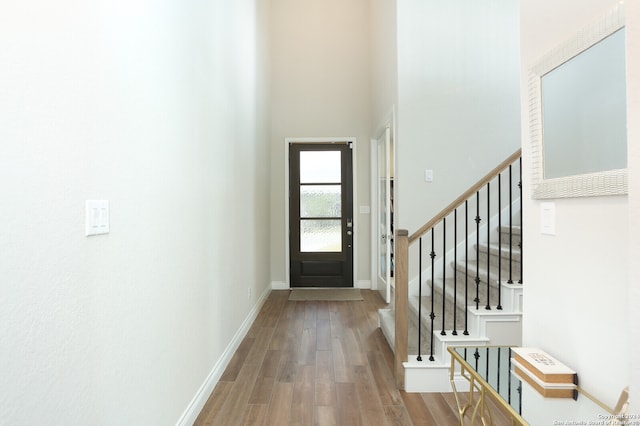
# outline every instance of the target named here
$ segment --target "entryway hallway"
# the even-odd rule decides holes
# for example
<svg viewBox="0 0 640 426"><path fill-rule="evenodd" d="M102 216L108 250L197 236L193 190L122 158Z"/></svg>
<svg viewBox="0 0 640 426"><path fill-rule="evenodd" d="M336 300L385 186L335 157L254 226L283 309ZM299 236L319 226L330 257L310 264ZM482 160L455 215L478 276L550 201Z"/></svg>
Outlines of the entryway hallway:
<svg viewBox="0 0 640 426"><path fill-rule="evenodd" d="M289 290L271 292L255 322L230 362L195 424L204 425L430 425L444 426L459 424L453 393L435 394L404 393L396 388L392 372L393 355L378 326L377 310L385 305L377 291L362 290L363 301L289 301Z"/></svg>

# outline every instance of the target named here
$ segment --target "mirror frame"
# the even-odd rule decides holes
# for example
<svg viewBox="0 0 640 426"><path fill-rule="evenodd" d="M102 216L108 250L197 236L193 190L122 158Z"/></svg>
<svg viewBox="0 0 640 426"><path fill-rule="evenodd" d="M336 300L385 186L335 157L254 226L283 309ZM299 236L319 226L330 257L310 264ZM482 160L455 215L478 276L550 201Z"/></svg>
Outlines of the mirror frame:
<svg viewBox="0 0 640 426"><path fill-rule="evenodd" d="M625 27L625 12L624 5L619 4L600 19L583 29L573 37L557 47L541 58L531 69L529 75L529 128L531 145L532 165L532 195L534 199L615 195L628 194L628 187L627 168L549 179L544 179L544 142L541 80L543 76L591 47L617 31Z"/></svg>

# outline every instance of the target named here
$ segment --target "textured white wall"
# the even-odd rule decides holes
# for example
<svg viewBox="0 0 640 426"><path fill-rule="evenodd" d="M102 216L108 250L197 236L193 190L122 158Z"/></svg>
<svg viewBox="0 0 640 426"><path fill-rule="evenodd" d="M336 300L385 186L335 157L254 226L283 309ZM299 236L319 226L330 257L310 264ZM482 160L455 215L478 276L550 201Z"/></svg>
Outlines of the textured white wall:
<svg viewBox="0 0 640 426"><path fill-rule="evenodd" d="M519 88L518 1L499 0L443 2L431 0L398 0L398 84L397 197L397 214L400 227L412 232L422 225L518 148L520 144ZM424 179L424 169L434 170L434 182L426 183Z"/></svg>
<svg viewBox="0 0 640 426"><path fill-rule="evenodd" d="M582 386L610 405L614 405L622 388L630 383L630 351L633 339L630 333L628 301L629 293L629 204L626 196L565 199L552 200L556 203L556 236L541 235L540 230L540 202L531 199L530 176L527 82L523 77L522 90L523 147L525 184L524 211L524 304L523 345L541 347L577 371ZM522 75L526 76L529 69L541 56L605 13L619 2L610 0L567 0L557 1L523 0L521 4ZM577 404L587 404L583 397Z"/></svg>
<svg viewBox="0 0 640 426"><path fill-rule="evenodd" d="M273 189L271 211L273 237L271 243L271 272L273 282L284 282L286 265L285 252L285 200L285 137L357 137L357 187L355 191L358 204L353 212L356 216L357 260L358 280L368 280L370 273L370 228L369 215L359 214L358 205L369 205L369 148L371 133L370 6L368 0L272 0L270 8L271 65L272 169L271 184Z"/></svg>
<svg viewBox="0 0 640 426"><path fill-rule="evenodd" d="M92 2L24 0L0 5L0 276L0 422L8 424L175 424L198 390L268 282L269 200L268 130L261 99L264 81L255 71L259 60L256 0L198 2L96 1ZM84 236L84 200L107 199L111 202L111 234L88 238ZM254 300L247 300L248 287L252 288Z"/></svg>

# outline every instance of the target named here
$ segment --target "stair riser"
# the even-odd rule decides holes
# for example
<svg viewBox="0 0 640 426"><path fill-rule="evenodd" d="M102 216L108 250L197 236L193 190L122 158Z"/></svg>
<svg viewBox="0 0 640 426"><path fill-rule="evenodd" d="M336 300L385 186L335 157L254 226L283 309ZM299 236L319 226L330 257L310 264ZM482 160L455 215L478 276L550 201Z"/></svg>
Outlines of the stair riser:
<svg viewBox="0 0 640 426"><path fill-rule="evenodd" d="M434 341L434 356L446 363L450 363L451 357L447 350L447 346L458 346L462 345L467 346L485 346L488 342L489 339L485 337L462 336L461 333L457 337L450 334L444 336L436 335Z"/></svg>
<svg viewBox="0 0 640 426"><path fill-rule="evenodd" d="M476 315L472 315L470 319L469 326L470 335L491 336L490 340L492 345L519 345L522 338L520 320L521 322L521 314L507 315L497 318L491 315L497 311L489 311L479 310Z"/></svg>

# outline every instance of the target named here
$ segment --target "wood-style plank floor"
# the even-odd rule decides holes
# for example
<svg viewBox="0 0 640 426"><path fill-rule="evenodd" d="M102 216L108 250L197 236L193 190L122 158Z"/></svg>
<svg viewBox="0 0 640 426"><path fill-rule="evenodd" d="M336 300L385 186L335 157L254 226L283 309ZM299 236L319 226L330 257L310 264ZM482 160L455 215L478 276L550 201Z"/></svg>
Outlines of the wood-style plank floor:
<svg viewBox="0 0 640 426"><path fill-rule="evenodd" d="M447 426L459 424L454 396L450 393L417 394L398 391L392 373L393 355L377 324L377 310L386 305L376 291L362 290L364 301L288 301L289 291L272 291L255 322L233 357L195 423L199 425L427 425Z"/></svg>

